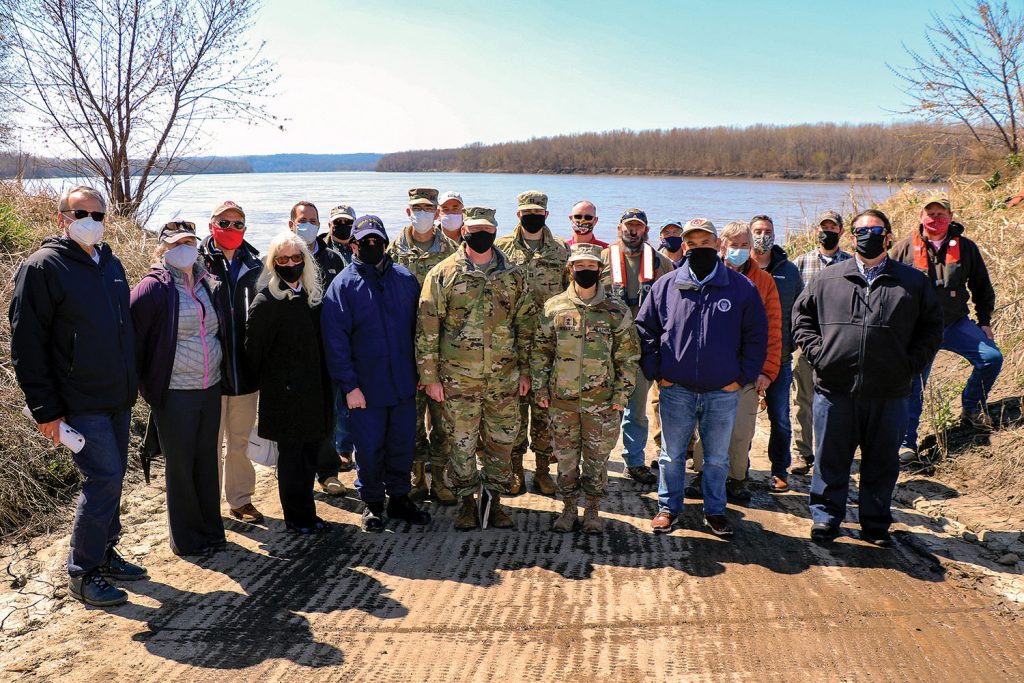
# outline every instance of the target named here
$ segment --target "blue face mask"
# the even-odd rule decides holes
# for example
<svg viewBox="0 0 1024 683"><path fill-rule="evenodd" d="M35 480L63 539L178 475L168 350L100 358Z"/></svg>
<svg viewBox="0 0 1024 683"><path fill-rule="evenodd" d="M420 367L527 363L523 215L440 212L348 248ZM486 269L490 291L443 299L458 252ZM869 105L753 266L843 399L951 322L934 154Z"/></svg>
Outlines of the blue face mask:
<svg viewBox="0 0 1024 683"><path fill-rule="evenodd" d="M667 236L662 238L661 248L665 249L670 252L675 253L681 249L683 240L681 236Z"/></svg>
<svg viewBox="0 0 1024 683"><path fill-rule="evenodd" d="M731 248L727 249L726 260L731 266L738 268L748 261L750 257L750 249L740 249Z"/></svg>

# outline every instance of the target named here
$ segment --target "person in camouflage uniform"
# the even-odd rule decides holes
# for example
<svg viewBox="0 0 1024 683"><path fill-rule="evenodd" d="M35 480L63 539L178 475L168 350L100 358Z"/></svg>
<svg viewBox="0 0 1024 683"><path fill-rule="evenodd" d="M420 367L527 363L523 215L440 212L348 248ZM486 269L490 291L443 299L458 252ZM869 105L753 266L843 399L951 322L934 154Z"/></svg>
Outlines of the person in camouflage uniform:
<svg viewBox="0 0 1024 683"><path fill-rule="evenodd" d="M533 392L539 405L549 409L554 448L558 463L558 490L565 507L552 524L553 531L572 532L578 521L577 503L580 491L584 493L586 505L582 529L587 533L601 533L604 525L598 514L600 501L606 490L608 457L617 440L623 410L635 385L640 354L638 336L628 307L620 300L608 297L600 282L601 247L585 243L572 245L568 266L573 282L566 291L546 301L535 335L531 357Z"/></svg>
<svg viewBox="0 0 1024 683"><path fill-rule="evenodd" d="M446 237L434 221L437 210L438 190L430 188L413 188L408 191L409 200L406 211L411 222L389 246L387 252L393 261L408 269L416 278L422 288L428 272L435 266L457 250L457 245ZM444 476L448 458L445 440L446 430L442 424L441 407L421 390L416 393L417 424L416 429L416 453L412 474L412 490L409 496L414 500L421 500L428 495L426 461L431 462L431 477L429 492L442 505L454 505L457 500L445 483ZM429 412L429 431L426 417Z"/></svg>
<svg viewBox="0 0 1024 683"><path fill-rule="evenodd" d="M495 244L511 261L522 268L530 285L537 312L541 311L549 298L565 291L570 279L566 266L569 253L564 241L554 235L546 225L548 196L538 191L527 191L518 195L518 223L511 234L500 239ZM520 429L512 452L513 478L512 494L522 493L524 481L523 460L528 445L527 430L529 424L529 445L535 456L534 488L545 495L553 495L557 489L549 473L552 452L550 423L547 409L538 405L535 396L522 399L520 407Z"/></svg>
<svg viewBox="0 0 1024 683"><path fill-rule="evenodd" d="M519 399L530 392L529 352L536 323L536 308L523 270L511 262L503 252L493 246L497 225L492 208L468 207L464 210L463 245L428 273L421 292L416 341L419 379L429 397L441 403L444 424L448 428L449 478L452 490L461 499L454 527L469 530L481 523L501 528L514 527L513 520L500 504L500 495L509 493L512 483L511 452L519 427ZM474 493L482 485L479 521ZM482 464L478 472L477 456Z"/></svg>

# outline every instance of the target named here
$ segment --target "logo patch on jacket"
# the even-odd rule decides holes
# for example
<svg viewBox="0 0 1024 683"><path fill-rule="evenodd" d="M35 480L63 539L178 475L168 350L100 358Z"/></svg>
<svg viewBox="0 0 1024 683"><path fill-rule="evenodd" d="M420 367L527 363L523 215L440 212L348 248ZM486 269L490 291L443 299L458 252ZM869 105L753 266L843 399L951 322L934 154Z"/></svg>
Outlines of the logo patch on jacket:
<svg viewBox="0 0 1024 683"><path fill-rule="evenodd" d="M725 313L731 310L732 305L730 300L726 299L720 299L716 304L717 308L722 312Z"/></svg>

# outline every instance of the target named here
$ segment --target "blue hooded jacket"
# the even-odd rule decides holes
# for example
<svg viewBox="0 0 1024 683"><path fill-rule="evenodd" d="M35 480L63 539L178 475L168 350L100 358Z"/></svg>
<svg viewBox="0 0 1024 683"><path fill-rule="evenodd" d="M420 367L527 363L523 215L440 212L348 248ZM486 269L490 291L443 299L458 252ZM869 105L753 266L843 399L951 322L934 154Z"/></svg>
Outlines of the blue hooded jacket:
<svg viewBox="0 0 1024 683"><path fill-rule="evenodd" d="M356 258L331 282L323 301L321 327L328 370L331 377L346 394L357 388L362 391L368 408L388 407L415 395L418 379L415 361L414 342L417 310L420 288L415 276L385 255L382 271L363 263Z"/></svg>
<svg viewBox="0 0 1024 683"><path fill-rule="evenodd" d="M666 380L697 392L717 391L735 381L743 386L754 382L761 370L767 353L768 325L764 306L756 287L743 275L728 269L719 259L713 276L702 285L695 280L685 260L678 269L658 278L637 314L636 323L641 343L641 369L649 380Z"/></svg>

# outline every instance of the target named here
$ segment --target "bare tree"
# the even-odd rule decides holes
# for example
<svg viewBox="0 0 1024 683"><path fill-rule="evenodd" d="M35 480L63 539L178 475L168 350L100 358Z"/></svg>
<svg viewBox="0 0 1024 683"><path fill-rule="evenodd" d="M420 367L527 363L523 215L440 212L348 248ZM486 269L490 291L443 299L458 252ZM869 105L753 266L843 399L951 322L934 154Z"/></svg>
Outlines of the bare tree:
<svg viewBox="0 0 1024 683"><path fill-rule="evenodd" d="M9 94L13 76L12 60L13 50L11 36L11 25L0 14L0 151L10 146L12 125L12 120L14 112L13 98Z"/></svg>
<svg viewBox="0 0 1024 683"><path fill-rule="evenodd" d="M222 118L250 124L269 123L274 119L266 107L265 91L274 80L272 66L262 55L263 44L251 45L245 39L259 8L259 0L0 0L0 21L6 19L12 27L11 39L21 75L7 90L40 119L37 132L72 147L85 173L101 177L111 201L112 212L136 218L146 211L148 195L160 178L175 172L184 158L202 148L204 124Z"/></svg>
<svg viewBox="0 0 1024 683"><path fill-rule="evenodd" d="M932 13L932 24L926 28L927 53L903 47L913 62L908 68L888 66L904 82L904 92L915 100L906 113L920 115L933 122L956 125L950 132L969 135L987 147L999 149L1008 154L1019 154L1024 139L1021 127L1024 121L1024 12L1012 11L1007 1L993 3L986 0L976 0L969 13L962 11L944 18Z"/></svg>

